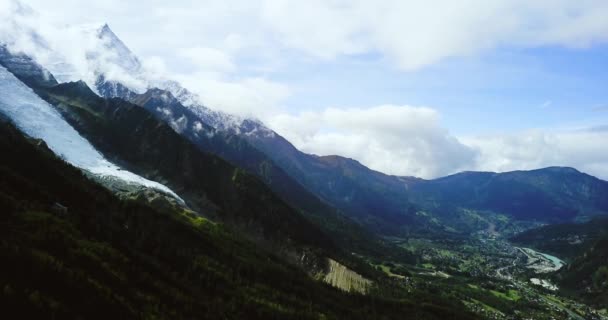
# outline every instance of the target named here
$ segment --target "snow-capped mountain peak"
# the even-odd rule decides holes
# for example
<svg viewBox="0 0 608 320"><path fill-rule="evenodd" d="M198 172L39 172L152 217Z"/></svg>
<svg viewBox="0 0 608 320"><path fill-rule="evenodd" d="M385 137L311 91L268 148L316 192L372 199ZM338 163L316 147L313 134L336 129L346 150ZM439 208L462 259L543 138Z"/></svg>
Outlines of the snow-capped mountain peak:
<svg viewBox="0 0 608 320"><path fill-rule="evenodd" d="M85 52L85 58L91 78L85 79L91 88L98 89L98 85L101 77L103 82L120 83L136 93L142 93L147 89L148 83L145 78L142 66L139 60L123 42L116 35L110 28L106 22L102 24L74 27L81 32L83 37L88 45ZM101 91L96 93L104 95Z"/></svg>
<svg viewBox="0 0 608 320"><path fill-rule="evenodd" d="M107 23L105 23L96 30L95 36L102 41L102 44L107 51L107 52L112 53L114 60L111 62L128 72L141 72L142 67L139 60L132 52L115 34L110 28Z"/></svg>
<svg viewBox="0 0 608 320"><path fill-rule="evenodd" d="M45 67L54 75L58 82L70 82L82 80L99 95L105 97L119 97L129 101L136 94L144 94L148 89L157 88L170 92L181 104L189 109L199 117L201 121L218 130L229 131L238 134L258 135L263 134L267 136L275 134L258 120L241 117L210 108L203 103L203 99L174 80L163 78L146 70L139 59L117 35L107 23L94 23L67 27L31 25L22 25L11 27L10 32L0 32L0 36L8 35L0 38L0 44L6 38L12 41L20 51L26 54ZM62 34L65 38L57 43L56 34ZM28 45L19 44L15 39L21 40ZM35 13L27 12L23 14L35 15ZM14 23L19 24L22 19Z"/></svg>
<svg viewBox="0 0 608 320"><path fill-rule="evenodd" d="M97 38L100 44L96 47L99 52L90 52L87 58L96 67L97 77L95 83L88 83L98 94L105 97L118 97L129 100L133 97L133 93L141 94L148 90L156 88L170 92L177 101L197 115L201 121L218 130L232 132L237 134L258 135L262 134L266 136L274 135L273 131L266 127L261 121L230 114L210 108L203 104L201 97L184 87L178 82L170 79L153 77L145 69L138 58L110 28L106 23L93 28L89 27L81 28Z"/></svg>

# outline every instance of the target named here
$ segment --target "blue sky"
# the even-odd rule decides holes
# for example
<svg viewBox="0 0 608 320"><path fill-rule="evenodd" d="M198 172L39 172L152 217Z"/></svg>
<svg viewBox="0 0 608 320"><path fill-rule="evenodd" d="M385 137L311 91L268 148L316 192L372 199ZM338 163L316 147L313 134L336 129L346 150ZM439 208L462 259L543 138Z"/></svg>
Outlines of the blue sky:
<svg viewBox="0 0 608 320"><path fill-rule="evenodd" d="M453 133L469 135L484 132L521 130L533 127L578 126L606 122L608 115L608 99L606 85L608 81L608 46L603 46L581 49L554 47L527 49L498 49L473 58L453 58L423 69L405 72L395 68L383 58L376 55L344 57L331 62L303 64L273 75L271 79L292 84L295 88L294 93L285 103L292 112L327 106L344 107L379 105L384 103L403 104L434 107L442 114L442 121Z"/></svg>
<svg viewBox="0 0 608 320"><path fill-rule="evenodd" d="M435 177L463 170L483 170L502 171L556 165L572 166L608 179L608 152L599 147L608 137L608 132L596 128L608 124L608 2L601 0L572 1L568 0L457 0L382 0L370 1L320 0L302 1L282 0L128 1L24 0L39 15L32 24L53 43L70 45L73 49L87 44L61 38L61 28L84 24L108 24L153 74L179 81L191 90L199 94L209 107L241 115L259 118L304 151L317 154L339 154L356 159L374 169L393 174ZM0 8L9 17L14 17L15 0L0 0ZM66 59L80 60L68 51ZM21 50L30 49L26 42Z"/></svg>

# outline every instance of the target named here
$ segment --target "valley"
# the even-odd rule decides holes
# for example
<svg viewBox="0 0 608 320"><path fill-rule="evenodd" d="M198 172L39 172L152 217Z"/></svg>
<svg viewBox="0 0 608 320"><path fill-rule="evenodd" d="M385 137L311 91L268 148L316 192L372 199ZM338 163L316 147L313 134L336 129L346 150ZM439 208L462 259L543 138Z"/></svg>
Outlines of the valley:
<svg viewBox="0 0 608 320"><path fill-rule="evenodd" d="M411 252L419 258L415 265L404 265L388 262L375 264L376 268L411 290L421 287L428 286L429 282L439 287L443 294L461 300L473 312L491 319L608 319L608 312L589 307L584 302L564 294L555 283L555 273L565 266L565 262L557 257L528 248L521 247L507 240L513 235L496 232L488 233L483 231L470 238L457 240L442 238L401 238L391 237L387 239L401 248Z"/></svg>

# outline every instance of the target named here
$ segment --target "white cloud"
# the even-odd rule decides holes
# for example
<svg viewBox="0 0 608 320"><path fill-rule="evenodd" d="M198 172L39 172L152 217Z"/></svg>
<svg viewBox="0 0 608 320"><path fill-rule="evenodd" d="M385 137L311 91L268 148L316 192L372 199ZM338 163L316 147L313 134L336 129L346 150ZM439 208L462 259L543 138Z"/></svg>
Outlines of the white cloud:
<svg viewBox="0 0 608 320"><path fill-rule="evenodd" d="M464 143L480 150L479 156L471 167L476 170L493 171L505 171L529 169L551 166L570 166L608 180L608 150L603 147L608 139L608 130L604 127L589 127L581 129L542 129L528 130L516 133L487 136L482 136L461 139Z"/></svg>
<svg viewBox="0 0 608 320"><path fill-rule="evenodd" d="M141 53L147 54L163 52L167 55L170 48L185 48L195 46L226 49L226 41L236 41L235 50L244 55L257 55L269 52L290 49L319 58L328 59L355 53L379 53L395 62L400 67L407 70L420 68L454 56L472 55L503 46L530 47L549 45L581 47L608 40L608 2L601 0L495 0L491 1L471 0L373 0L315 0L303 2L294 0L222 1L201 1L194 5L188 0L164 1L89 1L85 4L71 0L29 0L42 12L46 12L62 23L67 18L77 22L96 20L108 20ZM128 12L139 12L135 17Z"/></svg>
<svg viewBox="0 0 608 320"><path fill-rule="evenodd" d="M271 114L275 114L280 110L281 102L285 100L290 94L290 90L288 86L280 83L270 81L263 78L257 77L227 78L217 73L202 73L184 74L179 74L175 75L175 79L182 83L183 85L199 95L204 103L214 109L221 110L228 113L257 118L263 118Z"/></svg>
<svg viewBox="0 0 608 320"><path fill-rule="evenodd" d="M169 71L165 62L163 58L158 56L149 56L142 60L141 63L143 67L151 78L154 79L162 77L168 75Z"/></svg>
<svg viewBox="0 0 608 320"><path fill-rule="evenodd" d="M197 68L197 70L204 70L207 72L231 72L235 71L236 67L230 56L223 51L214 48L204 47L189 47L191 48L178 49L178 54L183 57L189 59Z"/></svg>
<svg viewBox="0 0 608 320"><path fill-rule="evenodd" d="M546 0L531 1L519 0L498 0L490 1L468 0L455 1L447 0L408 1L390 0L366 1L321 1L303 2L284 0L266 0L263 7L262 17L272 31L278 33L283 44L323 58L332 58L342 54L377 52L393 59L402 68L407 70L420 68L450 57L470 55L503 46L532 47L547 45L557 45L571 47L583 47L595 42L608 41L608 19L608 3L602 0L592 1Z"/></svg>
<svg viewBox="0 0 608 320"><path fill-rule="evenodd" d="M138 65L137 59L122 55L118 52L105 49L113 39L104 36L101 41L97 36L97 31L102 27L104 23L82 25L74 27L52 23L43 15L39 14L25 5L15 1L0 0L2 2L0 14L0 42L7 44L11 50L26 53L52 72L58 80L62 82L83 80L90 84L94 83L99 71L103 71L108 79L120 81L134 88L142 88L146 85L132 75Z"/></svg>
<svg viewBox="0 0 608 320"><path fill-rule="evenodd" d="M270 126L304 151L322 155L337 154L356 159L373 169L392 174L403 175L413 175L425 177L435 177L464 169L474 161L476 154L474 150L462 144L439 125L439 114L431 108L390 105L384 105L362 109L353 108L347 109L330 108L320 112L306 112L297 116L283 115L275 116L267 121Z"/></svg>
<svg viewBox="0 0 608 320"><path fill-rule="evenodd" d="M342 109L330 108L317 112L304 112L297 115L280 114L266 120L269 125L303 151L320 155L336 154L356 159L371 168L390 174L433 178L466 170L503 172L507 171L533 169L551 166L570 166L604 179L608 179L608 150L602 147L608 139L608 129L604 126L575 129L537 129L511 133L470 137L455 137L439 124L439 115L434 109L406 106L384 105L362 109Z"/></svg>

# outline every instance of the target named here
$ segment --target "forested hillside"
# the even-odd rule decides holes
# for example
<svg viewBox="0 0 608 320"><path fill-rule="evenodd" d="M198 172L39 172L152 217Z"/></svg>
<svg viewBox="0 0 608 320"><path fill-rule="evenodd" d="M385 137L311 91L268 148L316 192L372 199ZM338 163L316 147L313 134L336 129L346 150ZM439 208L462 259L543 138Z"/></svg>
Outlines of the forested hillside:
<svg viewBox="0 0 608 320"><path fill-rule="evenodd" d="M0 148L3 158L0 168L0 202L2 214L0 226L3 237L0 249L2 260L0 281L3 285L0 302L5 314L19 314L22 318L91 319L128 318L170 318L293 319L344 318L353 319L388 318L437 319L463 316L429 302L420 304L404 300L388 300L354 294L350 295L311 279L301 270L233 235L221 226L183 211L179 212L158 210L138 201L119 200L104 188L94 183L81 172L55 157L41 141L26 140L14 127L3 122L0 126Z"/></svg>

